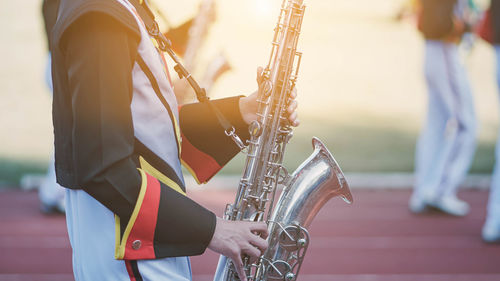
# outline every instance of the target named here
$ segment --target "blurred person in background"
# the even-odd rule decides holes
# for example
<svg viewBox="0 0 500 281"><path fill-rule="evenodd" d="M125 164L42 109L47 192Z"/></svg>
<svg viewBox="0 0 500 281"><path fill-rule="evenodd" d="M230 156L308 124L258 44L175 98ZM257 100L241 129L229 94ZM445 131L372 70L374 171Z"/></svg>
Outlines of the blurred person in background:
<svg viewBox="0 0 500 281"><path fill-rule="evenodd" d="M38 189L40 204L40 210L46 214L64 214L65 209L64 188L59 185L56 181L54 155L52 153L46 174L41 183ZM47 39L47 50L50 50L50 44L49 35L56 20L57 16L57 11L59 3L59 0L44 0L42 3L42 12L44 23L46 39ZM51 57L49 51L45 72L45 80L51 94L53 90L52 84L51 63Z"/></svg>
<svg viewBox="0 0 500 281"><path fill-rule="evenodd" d="M495 160L495 166L493 172L492 180L487 208L487 214L485 222L482 229L482 237L485 242L500 242L500 134L499 134L496 145ZM485 17L479 28L479 36L483 38L487 42L492 44L496 55L496 78L500 92L500 0L492 0L491 2L490 9L485 13Z"/></svg>
<svg viewBox="0 0 500 281"><path fill-rule="evenodd" d="M460 61L458 50L458 45L464 32L468 29L467 24L464 20L464 8L467 1L447 0L421 0L419 8L419 19L418 26L425 39L425 58L424 65L428 94L428 105L426 121L417 143L416 152L415 175L416 179L413 193L409 202L409 209L414 213L424 213L430 206L450 215L463 216L469 212L469 205L457 197L457 190L459 185L465 177L473 158L476 145L476 120L473 99L465 68Z"/></svg>
<svg viewBox="0 0 500 281"><path fill-rule="evenodd" d="M476 2L475 0L464 0L465 3L463 4L462 13L464 16L464 22L467 24L466 29L462 37L461 41L459 45L459 51L461 55L462 59L466 59L470 55L474 49L477 38L475 31L473 27L476 27L481 19L483 12L480 6Z"/></svg>

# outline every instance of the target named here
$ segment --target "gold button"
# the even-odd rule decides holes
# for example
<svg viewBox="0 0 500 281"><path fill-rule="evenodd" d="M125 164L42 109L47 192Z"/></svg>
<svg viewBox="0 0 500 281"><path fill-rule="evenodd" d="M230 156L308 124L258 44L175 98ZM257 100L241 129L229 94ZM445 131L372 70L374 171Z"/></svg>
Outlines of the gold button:
<svg viewBox="0 0 500 281"><path fill-rule="evenodd" d="M140 240L135 240L134 242L133 240L132 247L134 250L138 250L140 249L142 244Z"/></svg>

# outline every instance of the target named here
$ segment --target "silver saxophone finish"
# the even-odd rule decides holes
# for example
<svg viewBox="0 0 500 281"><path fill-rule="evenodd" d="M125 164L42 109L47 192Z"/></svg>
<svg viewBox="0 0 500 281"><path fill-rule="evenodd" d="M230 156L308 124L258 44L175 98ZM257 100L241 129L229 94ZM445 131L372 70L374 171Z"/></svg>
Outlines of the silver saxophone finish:
<svg viewBox="0 0 500 281"><path fill-rule="evenodd" d="M312 141L314 149L313 153L299 166L289 179L276 205L277 206L268 222L270 227L268 243L269 247L261 258L259 269L260 276L256 280L296 280L304 257L310 242L310 238L307 229L324 204L334 197L340 197L346 202L350 204L353 200L348 184L339 166L324 144L316 137Z"/></svg>
<svg viewBox="0 0 500 281"><path fill-rule="evenodd" d="M247 155L245 165L234 203L227 205L224 217L229 220L264 221L269 225L268 249L254 265L249 262L247 257L243 259L247 279L253 281L276 280L296 280L305 254L310 241L309 233L306 229L322 206L332 197L339 196L352 203L352 197L344 175L331 154L318 139L313 138L314 152L291 176L282 164L286 146L294 133L288 121L287 108L292 100L291 94L298 77L301 55L297 48L305 7L302 0L283 0L273 39L270 59L264 71L259 86L257 119L249 127L251 137L246 148ZM240 281L231 261L227 260L223 266L223 280ZM277 204L273 204L280 186L284 187Z"/></svg>

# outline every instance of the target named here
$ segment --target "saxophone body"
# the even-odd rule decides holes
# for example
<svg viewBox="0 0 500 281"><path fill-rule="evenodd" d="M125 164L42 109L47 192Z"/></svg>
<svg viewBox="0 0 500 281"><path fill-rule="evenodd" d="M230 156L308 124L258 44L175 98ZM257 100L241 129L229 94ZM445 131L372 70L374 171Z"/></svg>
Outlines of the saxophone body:
<svg viewBox="0 0 500 281"><path fill-rule="evenodd" d="M286 146L293 134L292 128L288 122L286 110L292 100L290 96L298 77L301 55L297 48L305 7L302 0L283 0L273 39L270 59L264 71L259 86L257 119L249 127L251 137L246 148L247 157L234 204L226 205L225 220L265 221L269 226L268 248L256 263L252 264L244 257L244 263L247 279L253 281L276 280L296 280L310 240L307 228L323 205L332 197L339 196L350 203L352 198L348 185L340 168L331 154L319 139L313 138L314 152L297 169L294 173L290 174L282 164ZM240 280L230 260L221 259L216 280L234 281ZM276 202L274 202L280 186L284 188Z"/></svg>

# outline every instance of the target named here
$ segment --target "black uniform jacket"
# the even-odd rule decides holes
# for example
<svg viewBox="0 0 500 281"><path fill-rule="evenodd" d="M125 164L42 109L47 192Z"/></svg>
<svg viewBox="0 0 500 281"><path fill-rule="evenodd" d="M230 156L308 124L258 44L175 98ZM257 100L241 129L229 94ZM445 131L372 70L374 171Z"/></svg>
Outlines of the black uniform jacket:
<svg viewBox="0 0 500 281"><path fill-rule="evenodd" d="M57 15L57 20L50 34L54 91L53 115L57 180L62 186L72 189L82 189L104 205L119 217L121 232L132 229L126 236L130 241L120 241L123 247L121 255L115 255L120 259L148 259L177 256L195 255L203 253L212 237L216 224L215 215L166 184L148 175L147 179L138 169L141 157L185 191L183 181L179 179L169 166L135 138L131 114L132 84L132 69L136 61L140 34L136 20L128 10L115 0L61 0ZM182 160L189 165L196 178L201 182L206 182L240 150L224 133L216 118L206 106L198 103L180 107L179 120L182 136ZM248 139L247 125L242 119L238 104L239 97L213 101L233 124L241 138ZM150 239L143 248L131 247L132 239Z"/></svg>
<svg viewBox="0 0 500 281"><path fill-rule="evenodd" d="M491 14L491 20L493 35L493 43L496 44L500 44L500 0L491 0L491 6L490 10Z"/></svg>
<svg viewBox="0 0 500 281"><path fill-rule="evenodd" d="M454 7L457 0L421 0L422 7L419 26L423 34L426 39L440 40L449 35L453 32L454 26L453 21Z"/></svg>

